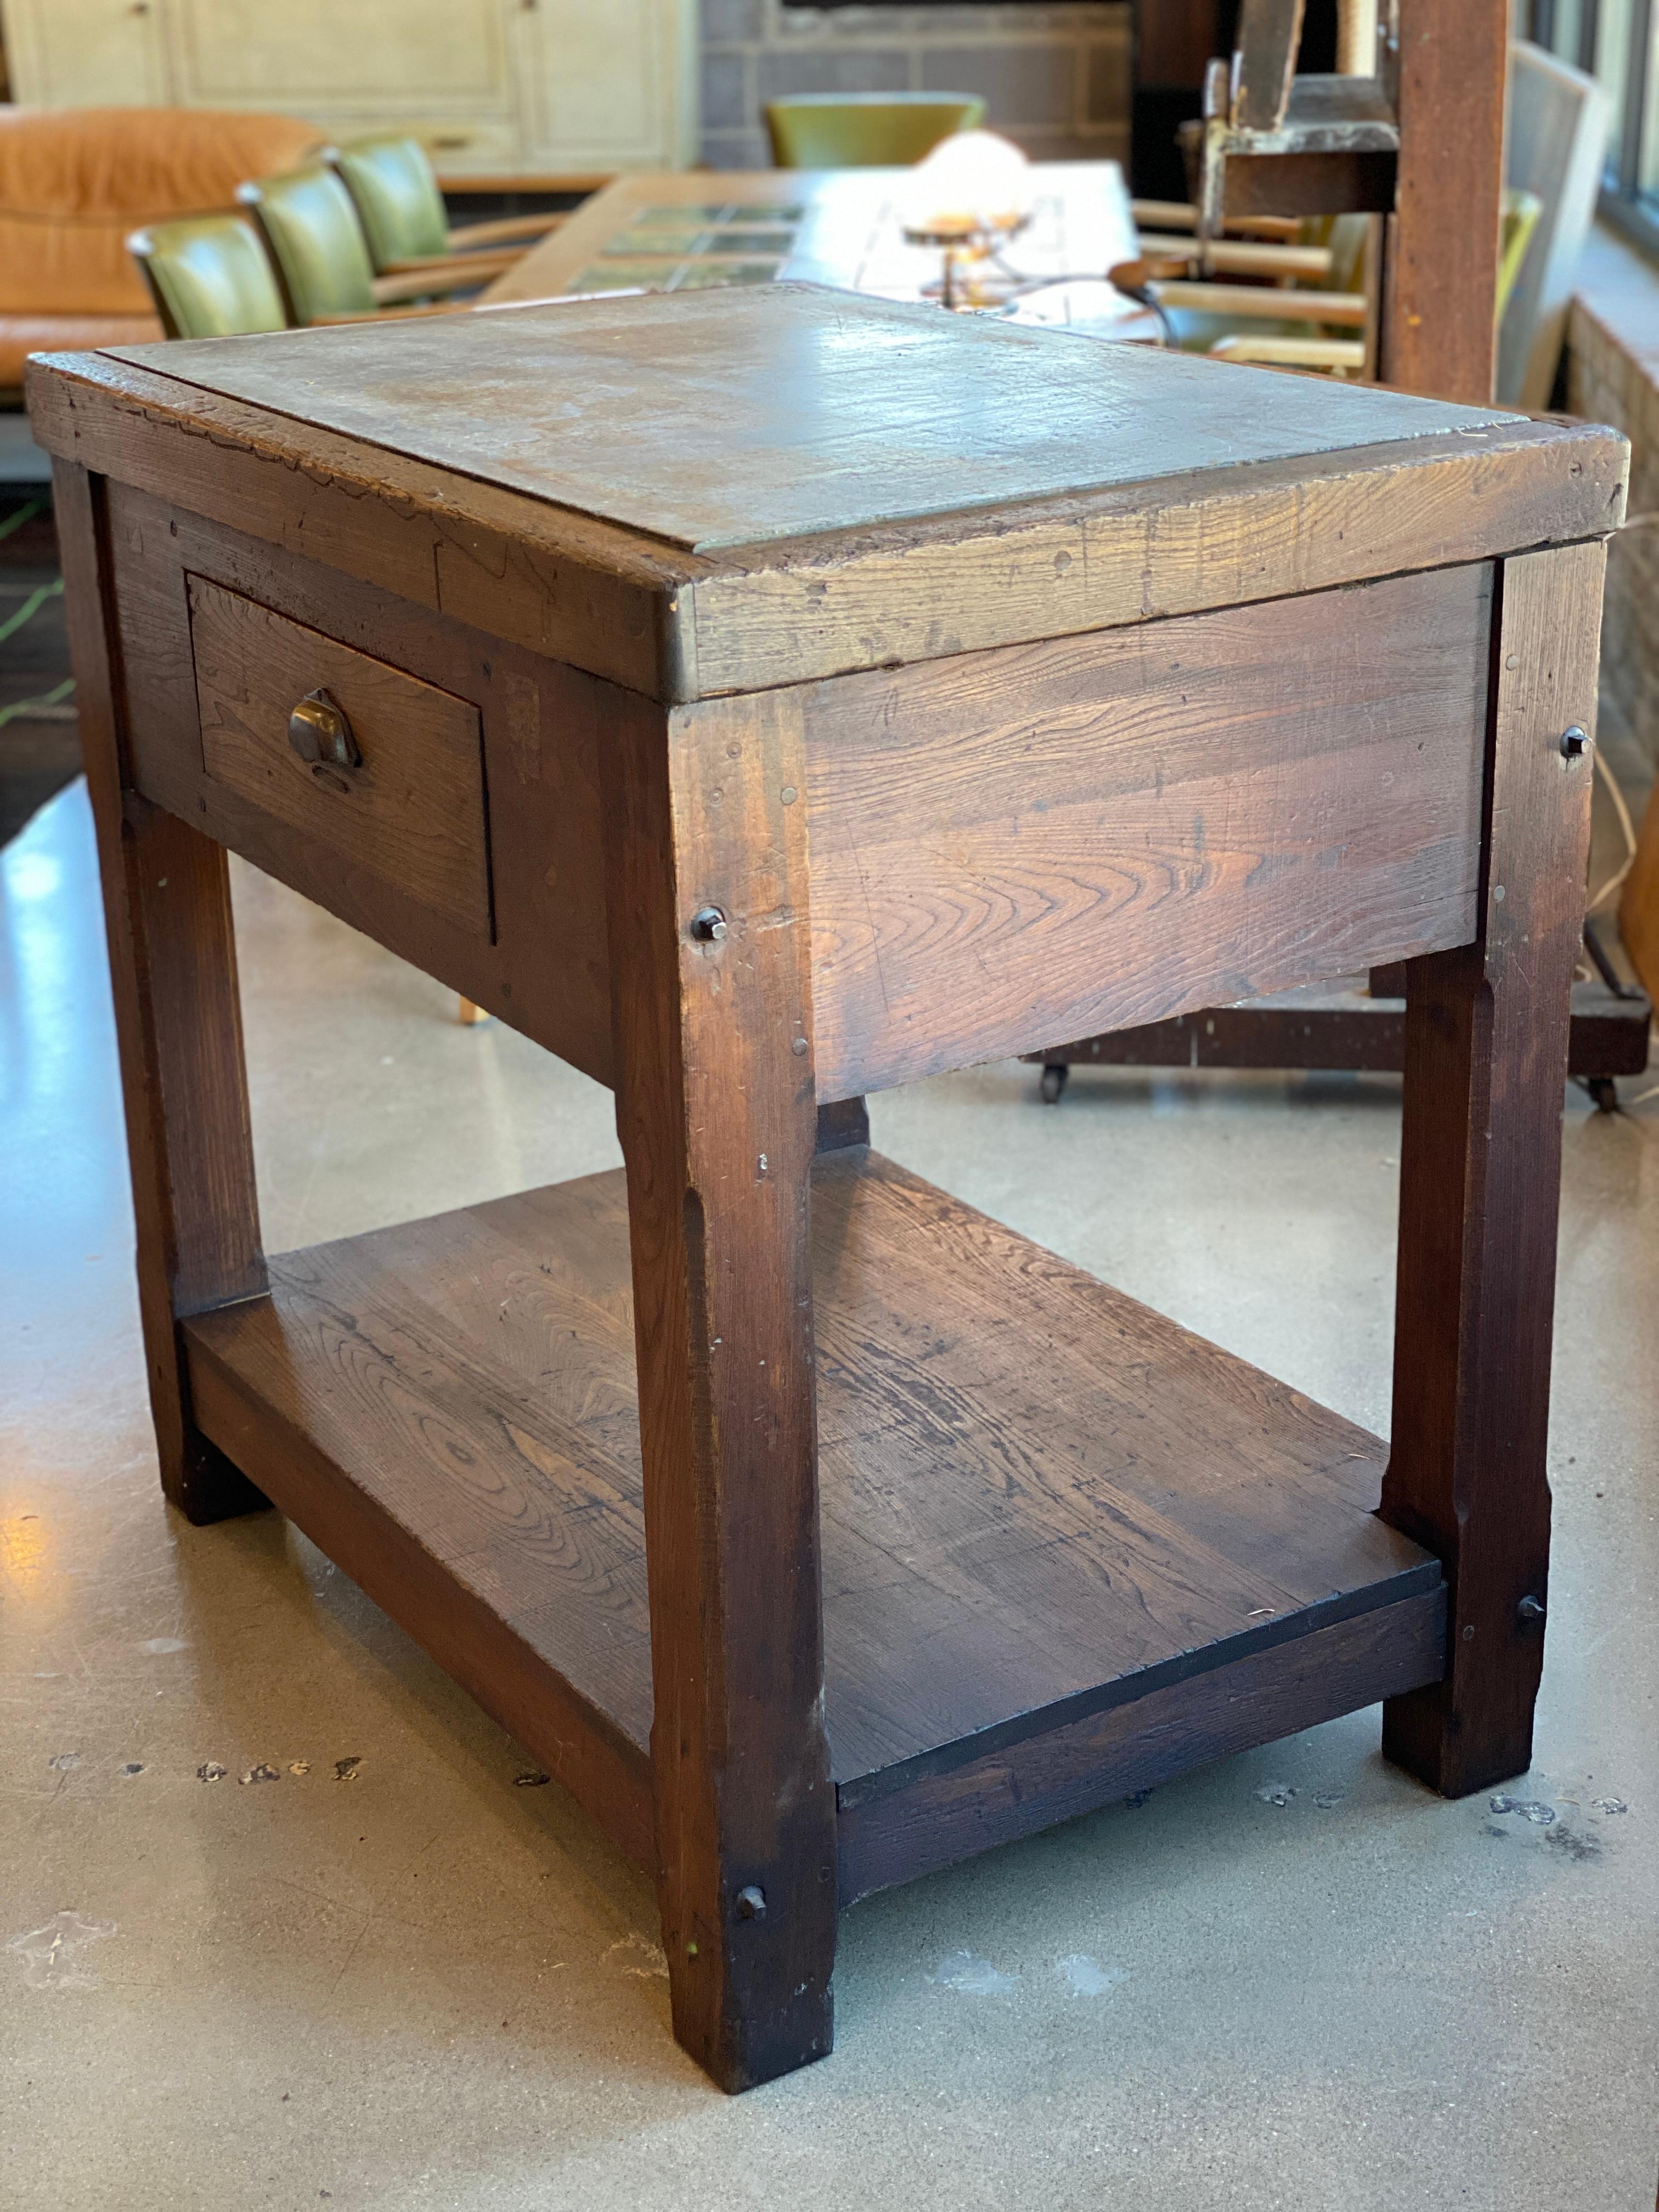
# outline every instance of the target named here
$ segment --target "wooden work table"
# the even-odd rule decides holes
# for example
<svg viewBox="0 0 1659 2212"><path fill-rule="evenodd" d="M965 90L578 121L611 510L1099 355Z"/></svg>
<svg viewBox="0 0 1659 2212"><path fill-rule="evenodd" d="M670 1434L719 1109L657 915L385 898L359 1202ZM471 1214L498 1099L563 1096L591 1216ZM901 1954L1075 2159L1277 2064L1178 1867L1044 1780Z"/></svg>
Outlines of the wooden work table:
<svg viewBox="0 0 1659 2212"><path fill-rule="evenodd" d="M808 288L761 287L61 357L32 371L35 432L52 451L115 979L150 1384L166 1492L196 1522L275 1503L428 1647L657 1878L678 2038L721 2084L741 2088L828 2051L837 1905L1229 1753L1382 1698L1387 1753L1449 1795L1524 1769L1541 1662L1549 1539L1545 1457L1562 1080L1588 823L1602 538L1620 519L1627 451L1616 434L1109 346ZM921 1075L1395 960L1410 972L1392 1448L870 1152L862 1095ZM258 1237L225 852L234 849L615 1089L624 1170L268 1260Z"/></svg>

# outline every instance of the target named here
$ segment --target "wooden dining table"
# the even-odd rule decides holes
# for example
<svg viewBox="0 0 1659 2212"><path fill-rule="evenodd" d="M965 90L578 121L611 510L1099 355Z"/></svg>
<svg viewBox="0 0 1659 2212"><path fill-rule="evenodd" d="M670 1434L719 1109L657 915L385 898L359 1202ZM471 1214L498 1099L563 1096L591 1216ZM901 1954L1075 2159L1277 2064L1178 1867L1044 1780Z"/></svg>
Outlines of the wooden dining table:
<svg viewBox="0 0 1659 2212"><path fill-rule="evenodd" d="M901 167L839 170L646 173L617 178L488 288L487 304L627 291L674 292L792 281L817 283L902 301L923 298L943 274L942 250L909 243L904 234L915 172ZM1156 328L1148 312L1112 291L1105 271L1137 252L1136 228L1123 172L1115 161L1033 164L1030 221L1008 244L1003 260L1017 279L1006 308L1016 321L1067 324L1104 337L1152 337Z"/></svg>

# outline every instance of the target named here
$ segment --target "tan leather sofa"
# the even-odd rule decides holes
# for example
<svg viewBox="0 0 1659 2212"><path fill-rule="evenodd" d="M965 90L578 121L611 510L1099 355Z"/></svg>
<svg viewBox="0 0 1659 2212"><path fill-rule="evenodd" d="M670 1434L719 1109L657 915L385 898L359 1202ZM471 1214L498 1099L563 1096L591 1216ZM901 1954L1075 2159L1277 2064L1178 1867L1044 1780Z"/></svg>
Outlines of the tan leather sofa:
<svg viewBox="0 0 1659 2212"><path fill-rule="evenodd" d="M0 390L21 387L29 352L143 342L163 335L125 242L130 232L149 222L231 207L242 180L293 166L325 141L315 125L283 116L151 107L51 110L0 106Z"/></svg>

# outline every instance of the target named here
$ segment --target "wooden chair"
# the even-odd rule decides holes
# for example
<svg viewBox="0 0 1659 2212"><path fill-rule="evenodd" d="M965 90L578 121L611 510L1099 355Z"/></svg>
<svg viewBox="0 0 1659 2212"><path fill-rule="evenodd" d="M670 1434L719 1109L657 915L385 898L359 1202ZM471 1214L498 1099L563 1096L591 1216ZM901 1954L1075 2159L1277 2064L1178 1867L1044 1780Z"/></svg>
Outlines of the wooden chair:
<svg viewBox="0 0 1659 2212"><path fill-rule="evenodd" d="M983 124L987 105L976 95L931 93L799 94L769 102L764 110L775 167L790 170L911 165L921 160L945 138Z"/></svg>
<svg viewBox="0 0 1659 2212"><path fill-rule="evenodd" d="M527 214L452 228L438 180L423 147L415 138L394 133L356 137L328 150L325 157L343 183L355 204L376 276L384 276L454 267L457 256L466 255L468 272L483 278L505 271L538 240L560 227L566 219L561 214Z"/></svg>
<svg viewBox="0 0 1659 2212"><path fill-rule="evenodd" d="M301 327L364 319L386 312L442 313L453 311L449 304L433 305L435 295L476 289L487 281L489 271L476 265L448 269L426 267L401 275L376 276L354 199L333 169L320 161L239 185L237 198L255 217L276 270L290 323Z"/></svg>
<svg viewBox="0 0 1659 2212"><path fill-rule="evenodd" d="M1276 294L1263 288L1247 296L1238 286L1187 285L1188 315L1176 319L1185 343L1236 362L1325 371L1340 375L1364 374L1369 367L1367 343L1348 333L1369 322L1376 279L1368 270L1370 221L1363 216L1326 218L1327 234L1332 240L1333 282L1344 289L1316 301L1293 283ZM1534 193L1510 191L1504 195L1495 311L1500 321L1541 212L1541 204ZM1217 335L1212 325L1220 313L1215 301L1224 292L1231 313L1250 319L1253 328Z"/></svg>

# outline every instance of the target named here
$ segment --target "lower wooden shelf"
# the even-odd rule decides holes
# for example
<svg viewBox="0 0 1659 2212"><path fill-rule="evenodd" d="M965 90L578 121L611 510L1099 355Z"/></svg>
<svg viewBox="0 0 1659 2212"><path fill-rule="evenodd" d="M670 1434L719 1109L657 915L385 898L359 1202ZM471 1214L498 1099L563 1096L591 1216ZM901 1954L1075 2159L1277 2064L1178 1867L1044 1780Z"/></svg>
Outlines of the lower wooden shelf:
<svg viewBox="0 0 1659 2212"><path fill-rule="evenodd" d="M1190 1765L1438 1679L1443 1669L1444 1592L1439 1562L1374 1516L1384 1449L1374 1437L860 1147L819 1158L813 1200L828 1735L838 1796L843 1901L1164 1779ZM204 1433L576 1793L624 1850L651 1864L650 1660L625 1184L619 1170L283 1256L270 1262L271 1294L184 1323L194 1416Z"/></svg>

